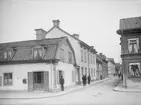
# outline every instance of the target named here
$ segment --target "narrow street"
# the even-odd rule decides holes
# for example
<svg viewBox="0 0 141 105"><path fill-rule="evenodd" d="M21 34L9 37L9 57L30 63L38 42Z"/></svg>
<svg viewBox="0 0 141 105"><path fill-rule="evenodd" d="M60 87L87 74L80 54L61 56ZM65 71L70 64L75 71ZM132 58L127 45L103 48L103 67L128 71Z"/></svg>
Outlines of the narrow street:
<svg viewBox="0 0 141 105"><path fill-rule="evenodd" d="M106 82L96 84L92 86L88 87L85 88L78 91L73 92L66 95L61 96L57 97L49 98L37 99L21 100L17 99L19 100L0 100L1 104L22 104L26 105L31 104L35 105L44 104L48 105L53 104L61 104L65 105L80 104L84 104L105 105L140 105L141 103L141 93L133 93L121 92L117 92L113 91L113 88L117 85L118 81L118 79L117 78L113 78L113 79L105 81Z"/></svg>

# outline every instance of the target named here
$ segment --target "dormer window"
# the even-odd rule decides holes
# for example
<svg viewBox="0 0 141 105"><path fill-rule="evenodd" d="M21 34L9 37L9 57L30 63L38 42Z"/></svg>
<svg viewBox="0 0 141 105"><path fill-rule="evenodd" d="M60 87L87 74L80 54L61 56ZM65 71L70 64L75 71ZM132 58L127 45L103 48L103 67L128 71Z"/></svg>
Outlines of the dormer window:
<svg viewBox="0 0 141 105"><path fill-rule="evenodd" d="M34 47L33 52L34 59L42 59L43 53L43 48L35 48Z"/></svg>
<svg viewBox="0 0 141 105"><path fill-rule="evenodd" d="M4 60L7 60L8 58L8 56L7 51L4 51Z"/></svg>
<svg viewBox="0 0 141 105"><path fill-rule="evenodd" d="M12 56L12 51L11 50L5 51L4 51L3 55L4 53L3 57L4 55L4 60L11 60Z"/></svg>

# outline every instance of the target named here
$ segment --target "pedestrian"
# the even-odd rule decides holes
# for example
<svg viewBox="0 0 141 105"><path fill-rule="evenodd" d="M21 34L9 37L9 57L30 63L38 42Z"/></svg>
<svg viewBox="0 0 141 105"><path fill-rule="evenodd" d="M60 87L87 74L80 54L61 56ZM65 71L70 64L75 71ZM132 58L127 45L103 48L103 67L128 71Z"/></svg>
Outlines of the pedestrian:
<svg viewBox="0 0 141 105"><path fill-rule="evenodd" d="M90 84L91 78L90 74L89 73L88 80L88 84Z"/></svg>
<svg viewBox="0 0 141 105"><path fill-rule="evenodd" d="M64 79L62 75L60 78L60 80L61 90L64 91Z"/></svg>
<svg viewBox="0 0 141 105"><path fill-rule="evenodd" d="M82 78L83 86L85 86L85 76L83 74Z"/></svg>
<svg viewBox="0 0 141 105"><path fill-rule="evenodd" d="M86 87L87 81L87 75L85 73L84 80L84 84Z"/></svg>
<svg viewBox="0 0 141 105"><path fill-rule="evenodd" d="M102 75L100 75L100 79L102 80Z"/></svg>

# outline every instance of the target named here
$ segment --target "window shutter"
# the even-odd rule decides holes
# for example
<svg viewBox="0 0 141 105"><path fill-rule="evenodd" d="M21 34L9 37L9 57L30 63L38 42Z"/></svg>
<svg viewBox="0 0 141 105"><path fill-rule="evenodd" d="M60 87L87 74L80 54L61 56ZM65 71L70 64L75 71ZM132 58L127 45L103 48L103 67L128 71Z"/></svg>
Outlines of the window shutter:
<svg viewBox="0 0 141 105"><path fill-rule="evenodd" d="M29 91L33 91L33 72L28 72L28 89Z"/></svg>
<svg viewBox="0 0 141 105"><path fill-rule="evenodd" d="M0 86L2 86L2 76L0 76Z"/></svg>
<svg viewBox="0 0 141 105"><path fill-rule="evenodd" d="M57 72L57 82L59 85L59 69Z"/></svg>
<svg viewBox="0 0 141 105"><path fill-rule="evenodd" d="M44 90L47 91L49 90L49 72L48 71L44 71Z"/></svg>

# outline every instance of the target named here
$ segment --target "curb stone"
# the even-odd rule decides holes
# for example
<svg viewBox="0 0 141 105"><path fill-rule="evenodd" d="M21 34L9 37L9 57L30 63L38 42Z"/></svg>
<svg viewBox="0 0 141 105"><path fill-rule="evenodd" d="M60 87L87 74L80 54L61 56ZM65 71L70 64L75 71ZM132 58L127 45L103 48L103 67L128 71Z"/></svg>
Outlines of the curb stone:
<svg viewBox="0 0 141 105"><path fill-rule="evenodd" d="M35 97L31 97L27 98L23 97L24 98L17 98L19 97L15 98L0 98L1 99L17 99L22 100L20 99L24 100L27 99L25 100L30 99L38 99L49 98L61 96L66 95L69 93L70 93L84 89L88 88L96 84L103 82L112 78L113 77L107 77L107 78L102 80L98 80L93 82L89 85L88 85L85 87L77 87L79 88L76 87L73 89L72 90L61 93L60 93L53 95L47 96ZM80 86L81 86L81 85L80 84Z"/></svg>

